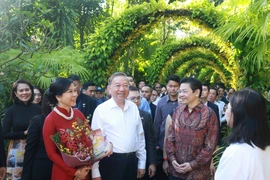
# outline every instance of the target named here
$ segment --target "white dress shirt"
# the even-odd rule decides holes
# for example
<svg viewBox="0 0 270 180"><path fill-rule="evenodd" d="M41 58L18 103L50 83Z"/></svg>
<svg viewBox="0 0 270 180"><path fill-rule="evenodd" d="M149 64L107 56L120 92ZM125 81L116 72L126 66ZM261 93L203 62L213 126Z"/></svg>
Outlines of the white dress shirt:
<svg viewBox="0 0 270 180"><path fill-rule="evenodd" d="M117 105L113 98L112 98L99 105L94 112L92 122L91 128L94 130L101 129L102 133L107 136L108 141L113 144L113 152L118 153L124 153L135 152L138 159L138 169L145 169L146 159L145 140L143 128L141 119L139 114L138 107L132 102L125 100L125 105L123 110L119 107Z"/></svg>
<svg viewBox="0 0 270 180"><path fill-rule="evenodd" d="M270 173L269 169L270 165L270 147L268 146L264 151L253 144L254 148L246 143L235 143L226 148L226 149L222 156L215 174L215 180L270 180Z"/></svg>
<svg viewBox="0 0 270 180"><path fill-rule="evenodd" d="M225 114L224 109L225 103L222 101L215 101L214 105L215 103L217 105L219 109L220 123L221 126L221 123L225 121L226 120L224 114Z"/></svg>

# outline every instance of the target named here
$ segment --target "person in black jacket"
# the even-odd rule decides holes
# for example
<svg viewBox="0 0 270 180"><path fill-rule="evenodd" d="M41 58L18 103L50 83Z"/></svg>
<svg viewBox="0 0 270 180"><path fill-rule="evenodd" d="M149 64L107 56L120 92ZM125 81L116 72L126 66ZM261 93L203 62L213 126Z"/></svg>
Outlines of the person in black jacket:
<svg viewBox="0 0 270 180"><path fill-rule="evenodd" d="M43 97L42 102L42 114L36 116L32 118L30 126L28 130L28 134L27 138L23 165L22 180L49 180L51 179L52 167L53 163L52 162L48 157L46 153L46 149L45 148L43 139L42 132L43 127L46 116L52 111L52 107L51 107L47 98L48 92L49 91L46 91Z"/></svg>
<svg viewBox="0 0 270 180"><path fill-rule="evenodd" d="M34 96L33 86L27 80L20 79L13 83L11 95L14 105L8 108L5 113L3 121L3 135L5 140L10 140L9 146L9 150L7 156L7 179L15 177L18 179L21 179L21 177L23 166L23 161L26 142L26 138L28 133L28 129L31 119L35 116L41 114L41 109L39 105L32 103Z"/></svg>
<svg viewBox="0 0 270 180"><path fill-rule="evenodd" d="M0 158L0 180L4 180L6 173L6 158L5 154L4 141L2 130L1 121L0 123L0 155L1 153Z"/></svg>
<svg viewBox="0 0 270 180"><path fill-rule="evenodd" d="M146 170L147 170L142 180L147 180L154 179L154 178L156 171L156 143L154 133L153 125L153 121L150 113L143 110L139 109L140 116L142 121L144 131L145 139L146 147L145 145L147 155L146 162ZM129 100L135 103L138 107L139 108L141 100L139 89L133 86L129 86L129 94L127 98Z"/></svg>
<svg viewBox="0 0 270 180"><path fill-rule="evenodd" d="M93 113L97 106L97 101L89 96L82 93L81 92L82 85L80 79L80 77L76 75L70 75L68 78L72 80L75 87L76 87L78 94L78 96L76 102L76 108L78 108L89 121L89 125L91 125Z"/></svg>

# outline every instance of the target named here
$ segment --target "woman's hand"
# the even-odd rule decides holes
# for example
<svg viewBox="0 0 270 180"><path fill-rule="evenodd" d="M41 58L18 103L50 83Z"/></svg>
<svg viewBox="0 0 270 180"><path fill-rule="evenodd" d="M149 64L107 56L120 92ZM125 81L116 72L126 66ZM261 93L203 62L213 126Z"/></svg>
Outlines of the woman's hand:
<svg viewBox="0 0 270 180"><path fill-rule="evenodd" d="M75 180L81 180L85 179L88 174L90 169L91 169L91 166L84 166L78 169L77 170L75 174L76 178L75 176Z"/></svg>

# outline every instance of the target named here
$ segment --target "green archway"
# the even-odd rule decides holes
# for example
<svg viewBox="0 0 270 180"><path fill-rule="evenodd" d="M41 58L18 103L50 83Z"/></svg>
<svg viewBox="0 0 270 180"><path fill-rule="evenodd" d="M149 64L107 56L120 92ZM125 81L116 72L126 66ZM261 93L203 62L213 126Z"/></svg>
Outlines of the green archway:
<svg viewBox="0 0 270 180"><path fill-rule="evenodd" d="M198 49L194 49L193 51L189 51L181 53L178 54L180 55L174 56L174 59L169 62L167 62L165 66L161 70L159 75L160 75L158 80L161 82L165 82L165 78L181 70L185 71L186 70L184 64L187 63L192 63L196 60L199 59L208 61L212 66L217 68L216 72L221 75L221 79L222 79L224 83L234 82L233 79L232 70L227 70L224 64L220 63L219 60L218 56L212 52L208 50ZM205 65L199 62L196 64L200 64L204 69ZM186 71L190 70L191 73L191 69L186 69L188 70ZM232 83L233 87L234 86L236 85Z"/></svg>
<svg viewBox="0 0 270 180"><path fill-rule="evenodd" d="M206 60L201 58L195 58L191 60L183 63L181 67L181 68L176 69L175 74L179 75L180 77L184 77L191 74L189 74L191 69L196 70L201 68L201 66L212 69L213 71L219 75L222 82L226 83L228 80L229 76L222 72L222 67L218 66L218 65L211 61ZM200 80L202 80L201 78Z"/></svg>
<svg viewBox="0 0 270 180"><path fill-rule="evenodd" d="M153 82L158 79L163 82L165 78L174 71L169 70L170 74L164 73L164 69L177 67L181 66L182 61L176 65L177 61L174 60L181 57L184 62L198 57L211 60L212 61L223 66L222 71L227 73L227 75L229 71L230 76L231 84L235 87L238 80L239 76L240 69L237 61L234 60L232 52L228 50L230 47L224 43L219 44L215 42L208 38L203 38L193 37L195 38L190 38L178 43L170 44L164 46L158 49L154 55L151 61L152 66L148 70L150 82Z"/></svg>
<svg viewBox="0 0 270 180"><path fill-rule="evenodd" d="M220 15L211 4L206 1L204 4L194 5L191 7L184 7L184 6L179 9L168 7L162 2L156 3L157 2L145 3L131 8L125 12L123 14L120 18L111 20L106 23L101 27L99 29L95 35L91 37L90 42L87 48L89 54L87 58L90 64L90 68L92 69L91 75L94 80L98 83L104 83L109 75L110 71L110 67L113 66L114 62L119 56L121 52L121 49L123 49L129 44L137 40L140 35L145 33L151 26L158 21L161 16L166 18L173 17L184 17L192 21L196 21L200 23L207 28L215 28L217 24Z"/></svg>

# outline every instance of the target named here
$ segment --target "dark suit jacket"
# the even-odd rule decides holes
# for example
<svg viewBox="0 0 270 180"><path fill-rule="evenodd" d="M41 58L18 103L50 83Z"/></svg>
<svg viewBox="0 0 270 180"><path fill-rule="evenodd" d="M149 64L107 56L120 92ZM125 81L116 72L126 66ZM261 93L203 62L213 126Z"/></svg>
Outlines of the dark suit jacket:
<svg viewBox="0 0 270 180"><path fill-rule="evenodd" d="M0 167L6 167L6 158L4 144L3 132L2 131L1 120L0 122Z"/></svg>
<svg viewBox="0 0 270 180"><path fill-rule="evenodd" d="M214 110L214 111L216 114L218 121L219 126L218 126L219 128L218 133L219 131L218 138L218 145L221 145L221 133L220 122L219 109L217 105L208 101L207 102L207 106Z"/></svg>
<svg viewBox="0 0 270 180"><path fill-rule="evenodd" d="M140 116L142 121L145 137L146 146L147 160L147 164L156 164L156 144L154 132L153 126L153 122L152 119L151 114L145 111L141 110L139 110Z"/></svg>
<svg viewBox="0 0 270 180"><path fill-rule="evenodd" d="M226 104L230 103L229 102L226 98L227 97L223 96L222 97L220 100L224 102Z"/></svg>
<svg viewBox="0 0 270 180"><path fill-rule="evenodd" d="M150 105L149 103L150 107L152 116L152 123L154 121L156 109L156 105L151 102L150 101Z"/></svg>
<svg viewBox="0 0 270 180"><path fill-rule="evenodd" d="M89 125L91 125L93 113L97 106L97 101L94 99L90 97L89 96L82 93L80 93L80 94L77 98L76 102L76 106L74 107L78 108L89 121Z"/></svg>
<svg viewBox="0 0 270 180"><path fill-rule="evenodd" d="M53 162L48 158L44 144L43 136L42 135L42 131L45 119L45 115L38 115L34 117L33 117L31 121L31 123L28 130L27 140L27 144L25 149L24 160L23 165L22 180L28 180L35 179L50 180L51 178L52 168Z"/></svg>

